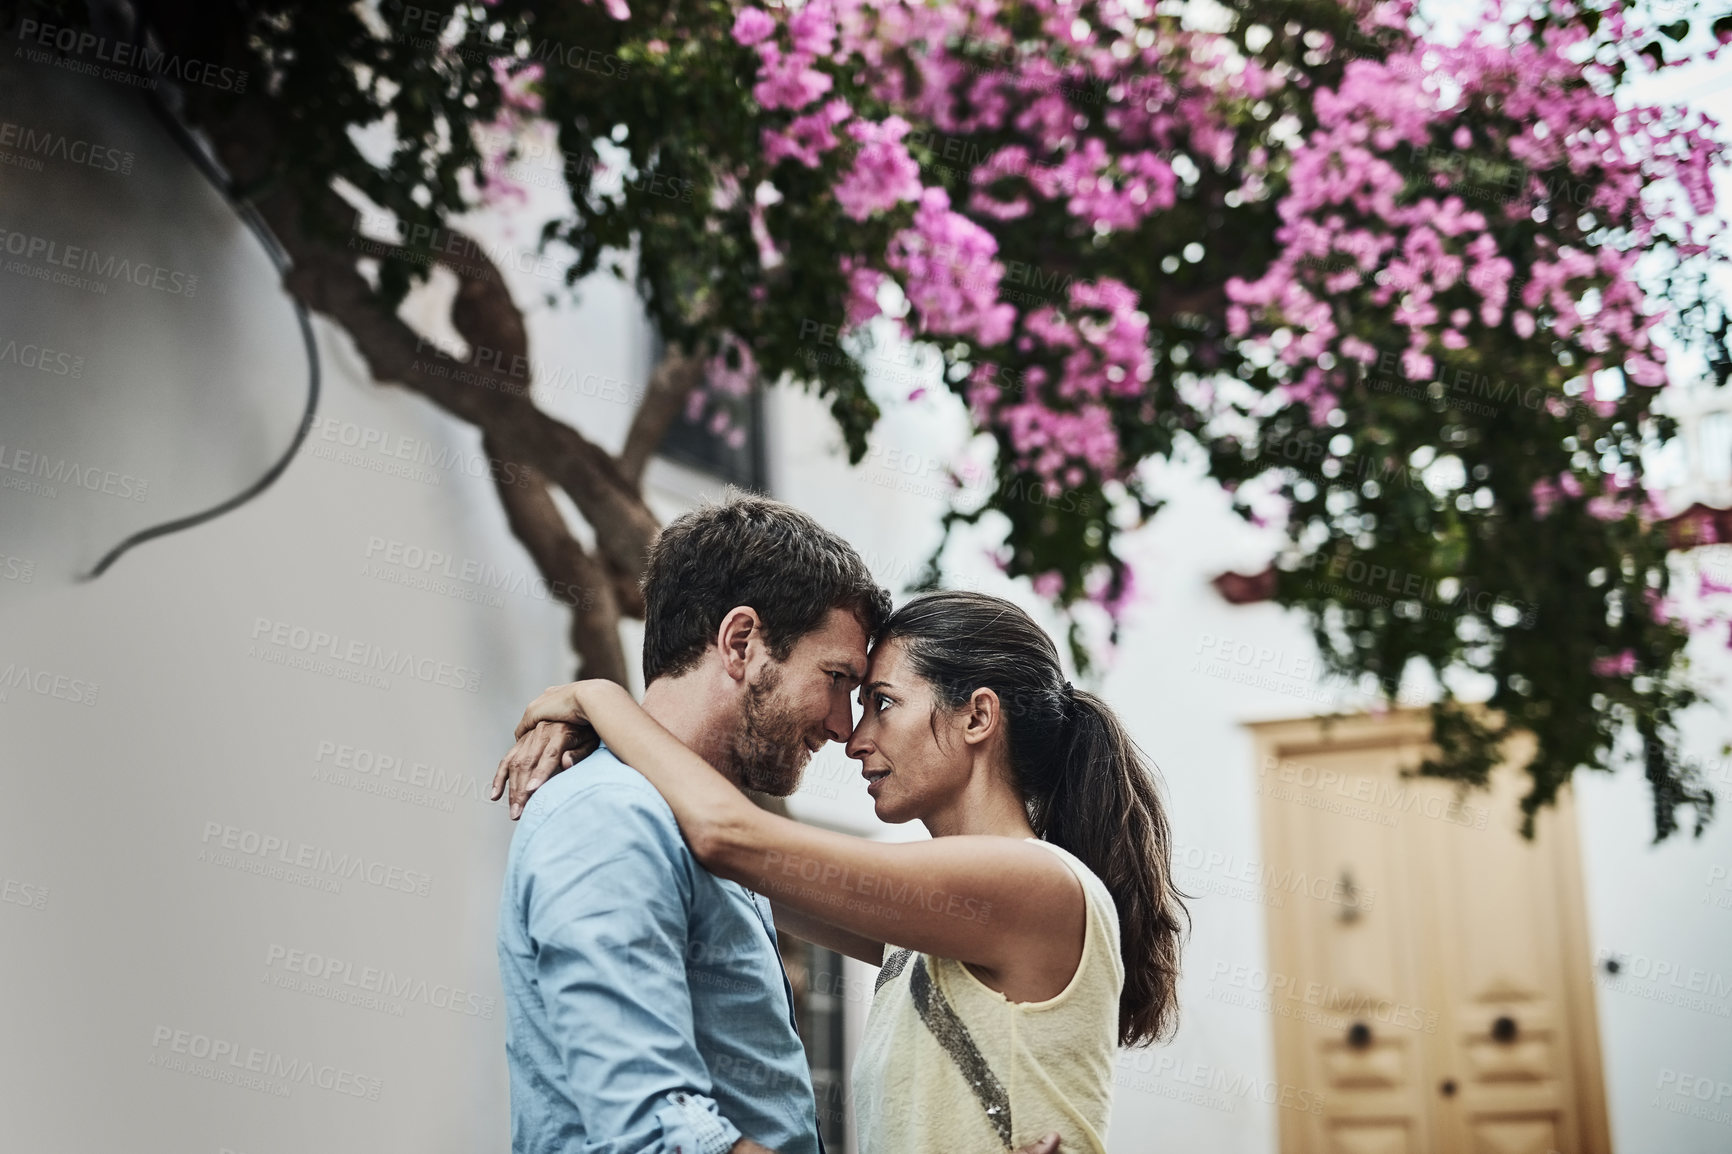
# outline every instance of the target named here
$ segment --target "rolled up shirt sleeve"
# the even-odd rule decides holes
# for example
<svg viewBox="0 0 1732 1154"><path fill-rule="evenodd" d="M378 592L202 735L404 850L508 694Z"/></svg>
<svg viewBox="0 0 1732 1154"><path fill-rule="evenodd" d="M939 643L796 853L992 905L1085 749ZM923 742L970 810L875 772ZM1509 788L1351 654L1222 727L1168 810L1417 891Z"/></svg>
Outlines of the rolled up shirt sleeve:
<svg viewBox="0 0 1732 1154"><path fill-rule="evenodd" d="M711 1075L695 1043L691 996L685 965L695 864L669 813L655 811L661 800L629 786L603 782L571 798L536 831L526 849L532 888L527 897L528 931L534 947L537 985L569 1087L589 1137L582 1154L723 1154L742 1136L711 1099Z"/></svg>

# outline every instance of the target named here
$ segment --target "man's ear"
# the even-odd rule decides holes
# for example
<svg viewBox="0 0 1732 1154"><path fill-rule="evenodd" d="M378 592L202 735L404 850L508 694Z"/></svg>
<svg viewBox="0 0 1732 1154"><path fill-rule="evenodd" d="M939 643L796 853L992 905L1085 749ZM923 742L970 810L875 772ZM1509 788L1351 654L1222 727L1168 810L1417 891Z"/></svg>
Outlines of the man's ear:
<svg viewBox="0 0 1732 1154"><path fill-rule="evenodd" d="M986 741L1001 728L1003 723L1002 704L996 692L989 688L982 687L975 690L964 707L963 739L968 743L975 744Z"/></svg>
<svg viewBox="0 0 1732 1154"><path fill-rule="evenodd" d="M724 672L734 680L743 681L755 646L762 648L762 623L755 609L748 606L737 606L725 614L718 629L716 641Z"/></svg>

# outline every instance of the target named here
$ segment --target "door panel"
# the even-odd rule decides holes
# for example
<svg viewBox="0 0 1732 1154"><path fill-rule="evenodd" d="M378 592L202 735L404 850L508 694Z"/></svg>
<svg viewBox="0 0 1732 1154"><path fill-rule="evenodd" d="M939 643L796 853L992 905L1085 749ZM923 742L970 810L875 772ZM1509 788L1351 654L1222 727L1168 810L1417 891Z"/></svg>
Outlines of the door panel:
<svg viewBox="0 0 1732 1154"><path fill-rule="evenodd" d="M1381 717L1256 725L1267 886L1301 895L1269 906L1271 1007L1281 1079L1324 1092L1323 1113L1280 1112L1281 1147L1285 1153L1520 1154L1604 1154L1608 1149L1573 817L1567 793L1558 811L1541 815L1534 843L1516 833L1525 776L1508 765L1493 774L1493 790L1458 797L1454 784L1399 775L1420 760L1428 723L1423 713L1399 711ZM1526 750L1511 742L1511 763L1525 761Z"/></svg>
<svg viewBox="0 0 1732 1154"><path fill-rule="evenodd" d="M1421 982L1408 903L1393 899L1413 885L1399 821L1371 820L1359 799L1373 799L1375 782L1386 774L1387 751L1381 748L1337 749L1326 761L1281 759L1262 774L1264 806L1299 818L1268 826L1266 885L1296 895L1270 908L1272 936L1287 948L1271 951L1271 1006L1288 1064L1297 1071L1282 1080L1322 1091L1325 1113L1305 1119L1315 1129L1296 1150L1428 1154L1435 1150L1425 1125L1424 1016L1415 1012Z"/></svg>
<svg viewBox="0 0 1732 1154"><path fill-rule="evenodd" d="M1417 844L1430 862L1424 891L1435 914L1426 939L1435 962L1433 983L1445 1026L1434 1056L1439 1080L1454 1080L1459 1089L1436 1120L1439 1131L1457 1133L1456 1147L1488 1150L1581 1149L1571 1054L1573 1025L1566 1010L1564 973L1573 960L1563 953L1567 912L1559 907L1558 819L1569 812L1543 814L1531 843L1513 831L1525 776L1507 766L1495 774L1487 803L1497 822L1480 831L1433 821ZM1525 760L1529 746L1512 749L1512 761ZM1436 781L1425 788L1453 793L1453 786Z"/></svg>
<svg viewBox="0 0 1732 1154"><path fill-rule="evenodd" d="M1366 1125L1345 1123L1337 1123L1330 1129L1330 1143L1327 1148L1340 1154L1409 1154L1413 1149L1411 1128L1403 1123L1387 1123Z"/></svg>
<svg viewBox="0 0 1732 1154"><path fill-rule="evenodd" d="M1558 1149L1556 1132L1551 1119L1501 1119L1488 1118L1478 1121L1474 1131L1473 1154L1549 1154Z"/></svg>

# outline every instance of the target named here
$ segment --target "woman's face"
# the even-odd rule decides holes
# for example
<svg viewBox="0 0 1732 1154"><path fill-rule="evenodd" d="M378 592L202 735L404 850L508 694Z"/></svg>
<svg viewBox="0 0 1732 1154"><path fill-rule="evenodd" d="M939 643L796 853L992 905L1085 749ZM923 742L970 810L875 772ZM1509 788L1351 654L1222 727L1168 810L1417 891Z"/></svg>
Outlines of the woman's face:
<svg viewBox="0 0 1732 1154"><path fill-rule="evenodd" d="M893 639L873 649L860 693L863 712L846 745L847 755L860 761L879 820L896 824L920 818L943 805L965 786L967 778L968 747L958 736L947 732L947 714L940 710L935 727L932 715L936 704L931 686L912 671L899 641Z"/></svg>

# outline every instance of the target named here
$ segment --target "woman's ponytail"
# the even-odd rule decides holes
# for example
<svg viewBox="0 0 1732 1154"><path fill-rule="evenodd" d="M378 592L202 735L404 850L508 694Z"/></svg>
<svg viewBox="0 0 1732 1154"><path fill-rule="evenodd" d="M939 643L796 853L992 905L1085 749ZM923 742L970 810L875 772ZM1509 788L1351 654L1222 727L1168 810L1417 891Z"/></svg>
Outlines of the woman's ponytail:
<svg viewBox="0 0 1732 1154"><path fill-rule="evenodd" d="M1032 822L1038 835L1076 856L1106 884L1118 911L1125 978L1120 1020L1120 1044L1131 1046L1168 1038L1176 1031L1178 1016L1177 988L1183 928L1189 917L1171 874L1172 838L1153 772L1142 753L1108 706L1092 693L1072 689L1064 752L1053 776L1053 788L1045 798L1031 797Z"/></svg>

